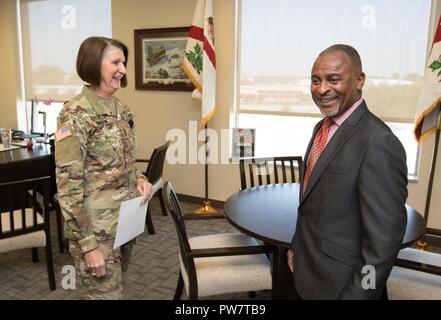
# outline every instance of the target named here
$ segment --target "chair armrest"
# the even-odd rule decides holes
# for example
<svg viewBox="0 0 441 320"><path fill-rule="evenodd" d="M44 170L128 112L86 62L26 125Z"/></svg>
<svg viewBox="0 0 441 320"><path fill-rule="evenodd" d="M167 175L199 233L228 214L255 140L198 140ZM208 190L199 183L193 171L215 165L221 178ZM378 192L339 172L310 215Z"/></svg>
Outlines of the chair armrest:
<svg viewBox="0 0 441 320"><path fill-rule="evenodd" d="M211 257L228 256L239 255L260 254L269 253L273 253L278 249L274 246L268 245L259 245L257 246L251 246L229 247L212 248L202 249L192 249L189 255L194 258Z"/></svg>
<svg viewBox="0 0 441 320"><path fill-rule="evenodd" d="M135 162L142 162L146 163L150 162L150 159L135 159Z"/></svg>
<svg viewBox="0 0 441 320"><path fill-rule="evenodd" d="M432 265L424 263L416 262L414 261L397 258L395 262L395 266L396 266L409 269L428 273L437 275L441 275L441 268L440 266Z"/></svg>
<svg viewBox="0 0 441 320"><path fill-rule="evenodd" d="M201 220L220 219L225 219L225 217L223 213L218 213L220 212L216 213L206 213L202 214L190 213L184 213L183 216L184 220Z"/></svg>

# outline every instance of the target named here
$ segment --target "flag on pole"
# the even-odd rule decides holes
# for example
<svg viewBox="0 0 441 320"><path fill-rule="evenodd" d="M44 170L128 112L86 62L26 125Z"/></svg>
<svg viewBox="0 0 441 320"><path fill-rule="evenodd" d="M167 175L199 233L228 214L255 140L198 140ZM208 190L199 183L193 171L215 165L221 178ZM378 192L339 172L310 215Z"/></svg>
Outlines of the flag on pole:
<svg viewBox="0 0 441 320"><path fill-rule="evenodd" d="M213 19L212 0L197 0L192 24L190 28L189 35L185 52L183 67L189 77L196 88L193 92L192 97L201 101L202 109L201 128L205 126L213 116L215 112L216 82L216 61L214 45L214 30Z"/></svg>
<svg viewBox="0 0 441 320"><path fill-rule="evenodd" d="M436 130L440 111L441 97L441 16L436 29L435 37L433 41L430 55L425 72L423 83L423 87L417 104L416 121L414 130L414 134L418 142L420 141Z"/></svg>

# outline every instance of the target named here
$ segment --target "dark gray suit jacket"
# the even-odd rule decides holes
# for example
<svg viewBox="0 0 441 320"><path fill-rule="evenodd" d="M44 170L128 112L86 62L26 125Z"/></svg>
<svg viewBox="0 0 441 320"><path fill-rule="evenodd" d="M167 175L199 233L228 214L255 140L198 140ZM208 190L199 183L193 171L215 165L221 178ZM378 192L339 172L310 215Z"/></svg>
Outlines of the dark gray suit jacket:
<svg viewBox="0 0 441 320"><path fill-rule="evenodd" d="M295 255L294 279L296 288L300 296L305 299L376 299L380 298L404 237L407 221L405 204L407 197L407 176L406 155L403 147L397 138L385 124L368 110L364 100L334 134L316 164L304 194L300 194L296 232L291 245ZM362 279L367 273L361 269L366 265L374 266L376 275L375 290L362 288ZM306 153L308 154L315 136L323 121L316 125ZM305 173L305 160L301 171Z"/></svg>

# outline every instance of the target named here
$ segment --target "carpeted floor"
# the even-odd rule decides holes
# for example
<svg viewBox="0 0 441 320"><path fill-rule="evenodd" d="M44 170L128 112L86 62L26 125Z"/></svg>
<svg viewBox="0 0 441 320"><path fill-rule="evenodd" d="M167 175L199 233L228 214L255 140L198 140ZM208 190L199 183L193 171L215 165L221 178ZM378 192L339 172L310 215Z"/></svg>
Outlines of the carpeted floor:
<svg viewBox="0 0 441 320"><path fill-rule="evenodd" d="M137 243L134 249L129 271L127 272L124 284L124 299L133 300L157 300L172 299L176 287L179 271L177 234L171 217L162 215L158 199L154 198L150 203L153 221L156 231L156 235L150 235L146 232L137 238ZM40 262L32 263L30 250L23 250L0 254L0 299L46 300L51 299L57 300L68 299L82 299L81 290L64 290L61 285L65 273L61 273L64 266L73 266L72 258L68 253L60 254L57 244L56 232L52 232L52 243L57 290L50 292L48 284L44 250L39 248ZM409 277L415 278L410 270L400 270L395 267L391 275L389 293L390 299L441 299L441 277L423 275L423 284L412 281L408 282ZM223 232L233 232L237 231L223 219L219 220L186 221L189 237L199 235ZM249 293L239 293L215 296L207 299L237 300L254 299L270 299L270 291L257 292L256 297L250 298ZM183 211L191 212L199 206L189 203L182 203ZM432 251L440 252L439 248L428 248ZM78 289L82 286L79 279L76 284ZM184 291L182 299L187 299ZM52 230L56 231L54 223ZM429 286L431 291L426 291Z"/></svg>

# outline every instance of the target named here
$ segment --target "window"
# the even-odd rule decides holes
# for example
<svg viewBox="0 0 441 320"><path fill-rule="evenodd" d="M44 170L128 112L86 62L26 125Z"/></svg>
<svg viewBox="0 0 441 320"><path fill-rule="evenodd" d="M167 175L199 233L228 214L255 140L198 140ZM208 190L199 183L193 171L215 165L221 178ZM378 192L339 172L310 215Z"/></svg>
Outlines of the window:
<svg viewBox="0 0 441 320"><path fill-rule="evenodd" d="M48 135L55 133L57 129L57 117L63 106L63 103L57 102L53 102L48 105L41 101L34 100L30 102L28 108L30 116L30 123L29 125L31 134L44 134L45 130ZM46 128L44 125L44 117L46 117Z"/></svg>
<svg viewBox="0 0 441 320"><path fill-rule="evenodd" d="M76 57L81 42L89 36L100 36L111 37L111 0L20 0L20 16L24 72L25 94L26 99L28 131L32 130L39 133L44 132L42 115L37 111L45 111L47 118L47 133L52 134L56 128L56 119L63 103L79 93L83 83L76 73ZM55 101L50 105L44 105L42 101L50 98ZM34 110L30 109L33 103Z"/></svg>
<svg viewBox="0 0 441 320"><path fill-rule="evenodd" d="M304 155L314 126L322 117L310 96L309 88L311 67L318 54L325 48L336 43L346 43L355 47L360 53L367 78L363 91L363 96L372 112L384 120L401 140L407 152L409 175L416 175L418 148L412 134L416 107L425 67L432 0L400 0L400 5L394 0L365 0L361 1L335 0L330 1L314 0L238 0L238 25L237 102L234 126L240 128L256 128L256 156L289 155Z"/></svg>

